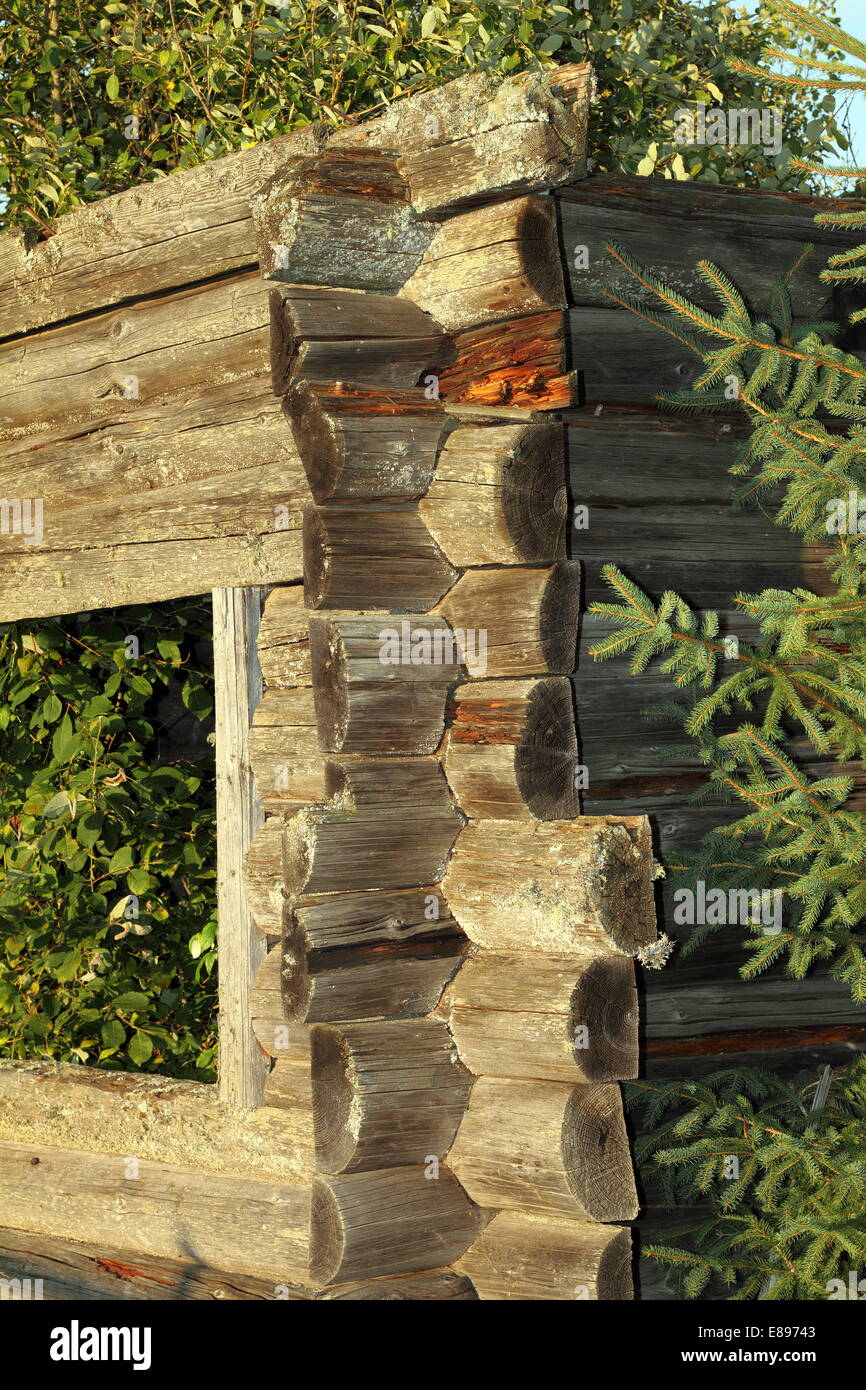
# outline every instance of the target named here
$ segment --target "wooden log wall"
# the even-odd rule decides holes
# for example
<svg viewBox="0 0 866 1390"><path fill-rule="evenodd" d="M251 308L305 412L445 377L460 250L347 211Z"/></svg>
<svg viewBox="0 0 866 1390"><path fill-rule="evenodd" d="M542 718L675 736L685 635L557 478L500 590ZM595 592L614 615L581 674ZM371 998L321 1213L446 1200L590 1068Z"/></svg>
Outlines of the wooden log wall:
<svg viewBox="0 0 866 1390"><path fill-rule="evenodd" d="M630 1298L629 1222L636 1214L636 1195L618 1082L637 1073L637 1020L633 958L656 943L650 831L645 816L578 816L577 748L570 683L577 642L581 574L565 557L566 457L563 426L545 413L577 399L566 357L566 304L552 199L535 194L445 209L423 235L404 210L417 201L406 168L364 151L363 161L315 159L273 181L256 205L264 268L283 284L271 295L273 381L307 475L303 588L275 588L265 603L258 645L266 690L252 733L253 761L269 818L250 850L247 878L250 910L264 932L283 935L262 968L257 1035L264 1046L287 1027L308 1032L317 1178L313 1192L309 1273L319 1288L421 1273L446 1263L468 1276L480 1298ZM362 183L397 249L391 260L357 237L351 219ZM342 284L309 248L313 229L327 227L344 249ZM276 1105L285 1061L276 1059L265 1101Z"/></svg>
<svg viewBox="0 0 866 1390"><path fill-rule="evenodd" d="M573 523L569 528L569 555L584 563L585 604L611 597L600 574L604 563L614 562L655 596L672 587L699 607L720 609L724 631L749 639L751 630L730 607L733 593L799 584L821 592L826 579L820 547L807 546L757 511L732 508L729 469L745 428L738 412L688 419L654 405L654 394L688 384L699 362L601 294L603 284L626 291L624 271L604 251L605 242L618 241L639 261L709 308L716 306L694 267L703 256L724 269L756 308L765 303L770 284L794 262L806 242L815 244L816 252L790 283L795 317L844 321L851 306L838 300L819 277L828 255L850 244L843 232L813 222L830 200L601 175L555 192L569 292L571 362L581 371L581 408L565 413ZM795 982L774 968L747 984L739 980L740 931L720 933L691 958L675 953L667 969L640 977L646 1071L651 1075L680 1076L731 1064L760 1064L794 1075L821 1060L841 1064L866 1043L866 1028L846 986L818 970ZM697 758L669 752L683 742L681 728L644 719L642 710L669 697L667 681L653 672L631 679L623 661L593 663L587 651L606 629L585 613L574 680L581 762L587 771L582 806L588 813L648 812L660 860L676 863L676 848L691 848L726 814L715 806L690 806L688 796L705 780ZM663 882L659 900L661 924L682 942L690 928L672 925L671 888ZM853 809L863 809L866 780L858 762L844 768L854 781ZM793 758L814 773L822 767L807 750L792 744ZM840 337L849 350L862 351L863 335L847 326Z"/></svg>
<svg viewBox="0 0 866 1390"><path fill-rule="evenodd" d="M0 237L0 493L44 500L45 543L4 526L0 534L0 622L171 597L223 586L270 585L257 641L265 693L254 712L248 747L264 823L246 855L245 897L266 951L248 1000L249 1026L270 1068L255 1126L292 1147L291 1172L258 1149L251 1199L288 1205L287 1247L269 1246L267 1271L282 1269L292 1299L628 1298L635 1194L617 1082L636 1075L638 982L647 1074L690 1075L731 1060L762 1061L791 1074L816 1059L843 1061L865 1036L845 987L826 979L737 981L738 943L720 937L691 961L644 974L660 958L651 888L652 858L699 839L719 813L687 804L702 772L687 756L659 762L678 734L639 718L664 687L586 658L601 629L584 610L605 592L599 569L614 560L654 593L673 586L699 606L721 608L726 630L749 635L728 610L731 592L775 584L823 586L822 554L730 505L727 468L742 427L736 415L694 422L656 409L654 393L690 382L696 364L600 294L620 273L602 248L612 238L699 300L707 294L693 267L702 254L723 265L754 304L809 239L822 257L847 243L812 220L822 201L614 176L582 178L590 74L582 66L503 80L482 73L393 106L379 119L333 133L314 128L73 212L40 241ZM115 1129L107 1119L92 1149L40 1172L31 1160L51 1138L48 1120L20 1141L5 1127L0 1223L32 1222L31 1252L76 1271L96 1298L129 1243L100 1256L83 1243L59 1257L50 1242L76 1162L89 1172L90 1205L70 1238L107 1240L119 1180L109 1162ZM140 1239L136 1285L159 1259L191 1297L266 1297L269 1276L253 1247L210 1238L214 1214L229 1207L231 1132L221 1133L212 1201L201 1201L183 1144L151 1154L154 1182L172 1184L221 1280L189 1269L172 1223L155 1220ZM845 306L828 299L818 260L792 283L796 319L839 317ZM854 805L866 794L858 766Z"/></svg>

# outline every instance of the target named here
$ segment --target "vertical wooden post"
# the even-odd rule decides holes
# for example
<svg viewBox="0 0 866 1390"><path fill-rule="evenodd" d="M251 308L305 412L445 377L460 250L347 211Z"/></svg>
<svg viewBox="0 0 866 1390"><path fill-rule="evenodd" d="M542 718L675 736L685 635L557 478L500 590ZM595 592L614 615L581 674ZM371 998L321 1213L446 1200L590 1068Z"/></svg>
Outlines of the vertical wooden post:
<svg viewBox="0 0 866 1390"><path fill-rule="evenodd" d="M261 698L262 684L256 646L262 592L261 588L219 588L213 591L213 624L216 713L219 1017L219 1098L237 1107L253 1107L262 1103L268 1064L254 1036L251 1021L251 995L254 979L267 951L265 937L257 931L246 907L242 871L245 850L265 817L254 791L249 752L249 732L253 711Z"/></svg>

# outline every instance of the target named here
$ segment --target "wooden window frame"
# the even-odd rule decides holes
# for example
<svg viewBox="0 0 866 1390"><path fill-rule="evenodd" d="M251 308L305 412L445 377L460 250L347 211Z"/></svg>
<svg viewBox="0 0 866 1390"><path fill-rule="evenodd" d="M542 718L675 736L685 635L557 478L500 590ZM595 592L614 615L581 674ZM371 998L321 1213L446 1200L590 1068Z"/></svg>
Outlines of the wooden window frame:
<svg viewBox="0 0 866 1390"><path fill-rule="evenodd" d="M243 889L244 854L264 817L254 791L249 752L249 728L263 687L255 643L265 588L214 589L213 614L216 715L219 1020L218 1083L176 1081L147 1073L118 1073L73 1064L0 1061L0 1226L61 1241L86 1242L110 1249L131 1249L156 1259L231 1271L273 1284L274 1297L285 1297L306 1281L310 1169L305 1146L295 1147L283 1110L261 1105L269 1064L251 1029L251 992L256 972L266 956L266 938L252 924ZM128 1239L119 1234L125 1222L130 1226Z"/></svg>

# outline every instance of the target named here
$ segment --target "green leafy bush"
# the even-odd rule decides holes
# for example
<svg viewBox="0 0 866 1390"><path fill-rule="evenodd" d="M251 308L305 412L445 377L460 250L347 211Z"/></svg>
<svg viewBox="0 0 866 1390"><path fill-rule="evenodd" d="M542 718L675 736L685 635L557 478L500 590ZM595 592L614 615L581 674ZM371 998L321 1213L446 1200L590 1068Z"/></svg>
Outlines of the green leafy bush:
<svg viewBox="0 0 866 1390"><path fill-rule="evenodd" d="M213 1080L215 1051L216 876L214 759L207 737L213 706L209 600L198 599L9 625L0 636L0 1055L97 1063L106 1068L158 1070L176 1076Z"/></svg>
<svg viewBox="0 0 866 1390"><path fill-rule="evenodd" d="M833 116L834 96L807 85L785 109L782 156L771 164L757 146L734 152L719 146L683 150L674 142L675 111L702 102L749 108L773 104L772 90L766 78L732 70L730 63L759 64L766 44L792 45L796 30L762 3L757 17L722 3L694 4L680 0L592 0L591 8L558 0L437 0L433 5L400 0L245 0L223 5L194 0L133 0L107 4L68 0L6 0L0 9L0 187L8 196L7 221L38 228L74 205L321 120L331 124L375 110L395 97L482 68L507 73L591 58L598 76L598 101L591 120L592 153L598 169L787 188L805 187L810 177L792 167L792 159L848 147ZM819 36L802 38L801 50L824 55L832 51ZM834 16L833 0L813 0L815 13Z"/></svg>

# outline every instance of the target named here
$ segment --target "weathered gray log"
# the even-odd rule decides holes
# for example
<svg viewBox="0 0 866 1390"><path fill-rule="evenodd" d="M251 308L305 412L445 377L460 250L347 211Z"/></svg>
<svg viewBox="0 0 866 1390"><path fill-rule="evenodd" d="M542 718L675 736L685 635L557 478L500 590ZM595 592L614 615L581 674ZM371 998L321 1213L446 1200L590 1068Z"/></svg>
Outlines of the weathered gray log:
<svg viewBox="0 0 866 1390"><path fill-rule="evenodd" d="M437 750L444 732L446 696L450 686L463 669L450 627L444 620L420 615L389 617L381 618L310 618L310 643L319 744L323 750L348 754L430 754Z"/></svg>
<svg viewBox="0 0 866 1390"><path fill-rule="evenodd" d="M570 681L563 677L531 681L496 681L470 682L457 687L452 696L451 717L443 763L448 782L463 813L470 818L555 820L570 818L579 812L577 789L577 746Z"/></svg>
<svg viewBox="0 0 866 1390"><path fill-rule="evenodd" d="M504 1211L495 1216L457 1266L471 1278L480 1300L563 1301L579 1300L602 1301L630 1300L634 1298L631 1269L631 1233L628 1228L582 1222L534 1218Z"/></svg>
<svg viewBox="0 0 866 1390"><path fill-rule="evenodd" d="M4 441L0 455L0 497L19 496L26 474L28 495L43 498L47 508L57 498L85 524L87 508L117 498L127 501L181 484L192 486L222 477L229 492L233 484L229 475L246 473L254 464L268 469L273 478L297 477L303 486L304 474L300 460L288 439L283 413L264 379L254 376L235 381L196 384L182 399L153 404L132 400L115 399L111 412L85 432L75 423L60 423L55 429Z"/></svg>
<svg viewBox="0 0 866 1390"><path fill-rule="evenodd" d="M286 1019L282 1001L283 946L281 942L269 951L255 977L250 996L252 1028L261 1048L270 1057L293 1063L305 1063L309 1071L310 1048L309 1029Z"/></svg>
<svg viewBox="0 0 866 1390"><path fill-rule="evenodd" d="M638 1007L633 963L623 957L600 956L585 963L568 956L536 952L504 954L484 950L467 959L449 988L450 1025L462 1059L474 1074L574 1082L610 1082L633 1078L638 1074Z"/></svg>
<svg viewBox="0 0 866 1390"><path fill-rule="evenodd" d="M434 370L443 337L429 314L410 302L392 296L368 294L359 291L280 288L270 291L272 387L277 394L284 395L295 381L331 382L386 390L416 387L425 369Z"/></svg>
<svg viewBox="0 0 866 1390"><path fill-rule="evenodd" d="M329 761L327 773L334 793L333 808L298 812L285 822L283 847L286 887L290 894L349 891L354 889L411 887L439 881L462 820L453 805L438 762L430 758L390 759L339 765Z"/></svg>
<svg viewBox="0 0 866 1390"><path fill-rule="evenodd" d="M570 673L574 667L579 616L581 578L579 563L565 563L546 568L515 567L467 570L435 610L461 635L467 655L472 652L472 676L507 677Z"/></svg>
<svg viewBox="0 0 866 1390"><path fill-rule="evenodd" d="M324 762L319 752L313 690L307 687L284 689L277 687L266 692L255 711L249 737L250 756L257 794L266 812L276 813L289 808L296 809L324 798Z"/></svg>
<svg viewBox="0 0 866 1390"><path fill-rule="evenodd" d="M483 1208L515 1209L527 1214L595 1221L625 1221L637 1216L638 1203L619 1088L614 1085L571 1086L553 1082L481 1076L476 1081L449 1158L449 1165L469 1195Z"/></svg>
<svg viewBox="0 0 866 1390"><path fill-rule="evenodd" d="M444 416L438 402L426 398L422 390L381 390L341 389L338 384L302 382L290 391L285 402L297 450L305 469L314 500L320 503L362 500L408 500L422 495L430 485L444 424Z"/></svg>
<svg viewBox="0 0 866 1390"><path fill-rule="evenodd" d="M443 364L438 373L438 387L442 400L449 405L494 406L505 405L537 410L564 410L577 403L580 395L578 373L570 370L568 364L569 317L561 311L550 311L509 321L464 330L455 334L450 348L443 353Z"/></svg>
<svg viewBox="0 0 866 1390"><path fill-rule="evenodd" d="M462 567L491 564L547 563L566 559L565 537L567 506L562 425L545 421L532 424L459 428L449 436L440 454L431 485L419 505L421 517L450 563Z"/></svg>
<svg viewBox="0 0 866 1390"><path fill-rule="evenodd" d="M312 676L309 654L308 615L304 605L303 585L280 585L272 589L265 599L257 642L258 656L266 689L312 686Z"/></svg>
<svg viewBox="0 0 866 1390"><path fill-rule="evenodd" d="M0 438L31 436L64 425L96 422L116 415L121 400L128 415L137 401L144 407L201 387L204 381L231 383L268 372L269 319L266 287L255 273L189 289L162 299L149 300L28 337L24 346L17 340L0 345L0 370L5 384L0 393Z"/></svg>
<svg viewBox="0 0 866 1390"><path fill-rule="evenodd" d="M650 826L645 817L583 817L570 821L528 823L517 821L471 821L459 835L443 885L453 915L473 941L490 949L571 953L587 961L601 953L634 955L654 941L656 934L652 879L653 868Z"/></svg>
<svg viewBox="0 0 866 1390"><path fill-rule="evenodd" d="M226 585L237 588L261 586L288 576L301 578L300 532L288 531L274 535L223 536L196 541L146 543L124 546L120 555L107 543L103 548L81 551L16 554L11 563L0 565L0 623L136 604L157 603Z"/></svg>
<svg viewBox="0 0 866 1390"><path fill-rule="evenodd" d="M408 188L394 157L373 149L336 148L289 162L249 200L257 230L260 269L265 278L295 285L332 286L364 290L394 291L400 288L416 268L431 239L435 226L420 220L408 203Z"/></svg>
<svg viewBox="0 0 866 1390"><path fill-rule="evenodd" d="M375 1278L382 1275L424 1271L441 1266L443 1260L451 1262L466 1250L479 1231L480 1214L453 1176L443 1167L435 1178L427 1178L423 1167L405 1167L315 1179L313 1186L311 1221L310 1270L313 1280L320 1285Z"/></svg>
<svg viewBox="0 0 866 1390"><path fill-rule="evenodd" d="M468 1279L449 1270L441 1270L418 1275L403 1276L343 1284L331 1290L324 1290L316 1296L323 1301L477 1301L477 1296L471 1283Z"/></svg>
<svg viewBox="0 0 866 1390"><path fill-rule="evenodd" d="M396 891L329 892L292 899L287 917L297 945L305 954L346 948L371 947L380 951L387 945L406 944L447 937L463 940L463 933L454 921L439 884Z"/></svg>
<svg viewBox="0 0 866 1390"><path fill-rule="evenodd" d="M216 1086L141 1073L108 1072L78 1064L0 1061L0 1140L31 1145L37 1155L52 1148L65 1153L78 1147L90 1154L110 1157L123 1179L125 1156L197 1171L199 1185L206 1187L210 1175L245 1174L252 1178L303 1185L314 1171L312 1111L278 1117L265 1106L244 1109L230 1108L219 1100ZM63 1233L62 1220L54 1233Z"/></svg>
<svg viewBox="0 0 866 1390"><path fill-rule="evenodd" d="M829 211L830 201L796 194L775 193L771 200L759 191L630 176L599 174L557 192L564 256L573 303L603 306L603 286L626 292L632 283L621 265L603 251L609 241L625 244L638 261L691 299L716 313L720 303L695 268L703 258L729 272L753 308L763 310L772 287L800 256L804 241L819 245L816 254L798 270L789 287L796 315L820 320L831 316L831 294L819 275L829 252L853 245L849 231L814 222L816 211Z"/></svg>
<svg viewBox="0 0 866 1390"><path fill-rule="evenodd" d="M552 199L527 197L476 209L451 218L440 225L418 268L399 293L429 312L450 332L495 320L499 321L565 307L566 302L555 209Z"/></svg>
<svg viewBox="0 0 866 1390"><path fill-rule="evenodd" d="M445 987L460 966L466 947L465 936L452 918L438 886L400 891L367 891L310 895L293 901L286 917L285 951L289 966L283 976L283 1005L287 1016L310 1023L369 1018L416 1018L430 1013L436 1006Z"/></svg>
<svg viewBox="0 0 866 1390"><path fill-rule="evenodd" d="M589 64L570 64L548 72L523 73L504 79L493 71L474 73L445 86L393 104L382 117L358 127L343 128L331 137L330 146L384 148L398 155L408 182L413 206L421 213L435 213L492 199L503 192L534 192L582 177L585 169L587 119L593 79Z"/></svg>
<svg viewBox="0 0 866 1390"><path fill-rule="evenodd" d="M175 1260L148 1256L139 1251L120 1250L101 1243L96 1245L47 1237L6 1227L0 1230L0 1276L4 1281L4 1299L12 1301L80 1302L87 1301L262 1301L277 1298L288 1301L310 1301L312 1291L299 1285L274 1285L274 1281L207 1268L188 1257ZM457 1291L472 1289L468 1280L450 1273L454 1292L443 1282L441 1297L474 1298L475 1294ZM425 1296L406 1293L406 1297Z"/></svg>
<svg viewBox="0 0 866 1390"><path fill-rule="evenodd" d="M427 1163L444 1156L452 1144L473 1079L461 1063L446 1023L433 1019L317 1026L311 1029L313 1106L318 1171L334 1174Z"/></svg>
<svg viewBox="0 0 866 1390"><path fill-rule="evenodd" d="M454 583L458 572L445 560L419 516L416 503L388 508L308 507L304 514L304 598L308 608L361 609L381 608L405 612L423 612L431 608Z"/></svg>
<svg viewBox="0 0 866 1390"><path fill-rule="evenodd" d="M282 936L284 903L281 850L283 829L282 818L275 816L268 819L254 836L245 857L244 870L244 889L249 910L255 924L262 933L272 938L278 938Z"/></svg>
<svg viewBox="0 0 866 1390"><path fill-rule="evenodd" d="M0 1224L55 1237L98 1243L157 1258L184 1260L192 1254L204 1266L297 1285L307 1281L309 1185L242 1175L236 1172L203 1175L201 1167L182 1167L140 1159L133 1179L123 1156L50 1146L3 1142L0 1146Z"/></svg>
<svg viewBox="0 0 866 1390"><path fill-rule="evenodd" d="M316 130L312 127L254 145L249 149L144 183L91 204L79 206L56 221L48 236L39 236L34 228L15 228L0 239L0 316L4 334L15 334L96 310L126 299L137 299L244 268L255 269L258 258L248 199L288 157L315 149Z"/></svg>

